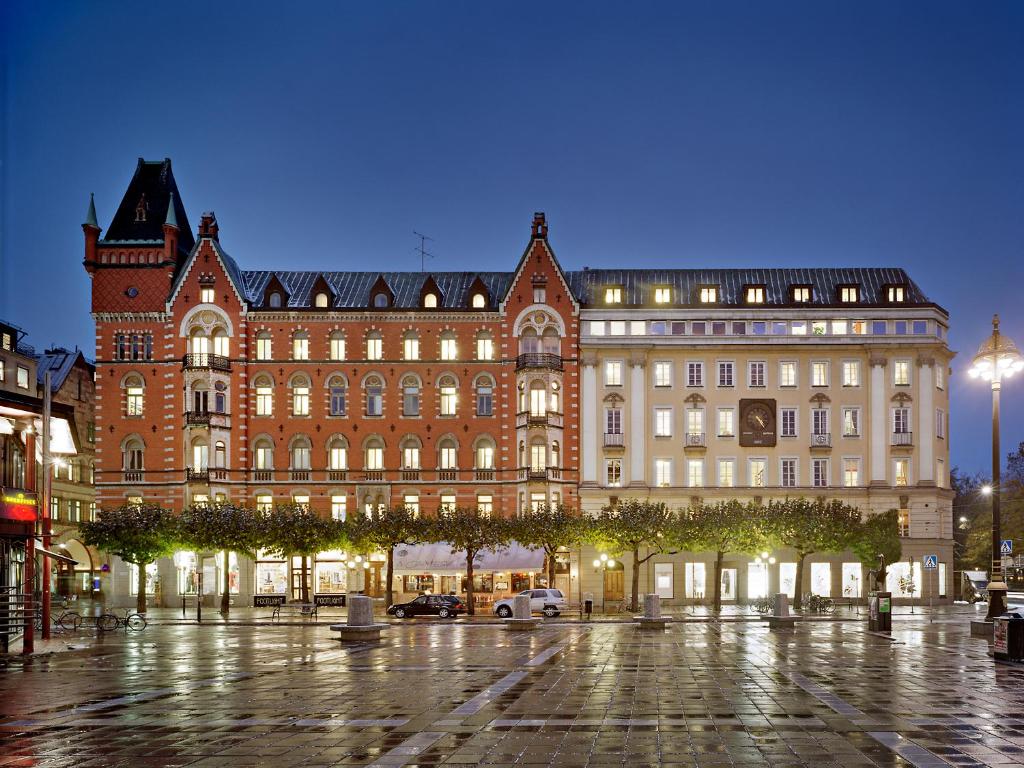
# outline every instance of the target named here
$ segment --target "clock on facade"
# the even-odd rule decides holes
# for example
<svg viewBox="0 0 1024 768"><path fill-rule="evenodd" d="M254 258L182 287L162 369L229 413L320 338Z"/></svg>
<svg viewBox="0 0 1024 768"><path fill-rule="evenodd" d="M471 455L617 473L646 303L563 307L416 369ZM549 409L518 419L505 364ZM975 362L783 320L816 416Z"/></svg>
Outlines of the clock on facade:
<svg viewBox="0 0 1024 768"><path fill-rule="evenodd" d="M776 401L772 399L740 399L739 404L739 444L746 447L775 446L777 437L776 428Z"/></svg>

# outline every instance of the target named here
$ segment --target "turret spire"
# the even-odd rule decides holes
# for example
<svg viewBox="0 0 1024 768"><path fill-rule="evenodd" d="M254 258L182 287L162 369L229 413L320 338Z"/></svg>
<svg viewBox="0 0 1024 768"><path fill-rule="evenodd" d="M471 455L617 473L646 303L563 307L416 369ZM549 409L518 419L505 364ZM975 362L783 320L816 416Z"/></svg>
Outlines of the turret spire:
<svg viewBox="0 0 1024 768"><path fill-rule="evenodd" d="M171 190L165 224L173 227L178 228L178 224L175 209L175 196L173 191Z"/></svg>
<svg viewBox="0 0 1024 768"><path fill-rule="evenodd" d="M99 228L94 200L94 194L90 192L90 200L88 208L86 220L83 225L93 227L99 229Z"/></svg>

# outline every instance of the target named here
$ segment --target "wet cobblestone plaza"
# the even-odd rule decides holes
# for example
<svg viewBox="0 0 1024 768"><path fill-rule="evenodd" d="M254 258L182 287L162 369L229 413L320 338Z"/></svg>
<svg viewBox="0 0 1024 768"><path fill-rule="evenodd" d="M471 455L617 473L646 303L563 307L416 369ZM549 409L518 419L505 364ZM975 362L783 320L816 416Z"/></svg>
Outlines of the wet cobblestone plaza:
<svg viewBox="0 0 1024 768"><path fill-rule="evenodd" d="M956 608L897 618L891 640L865 631L860 621L803 622L791 631L772 632L756 621L687 622L661 632L642 632L627 623L550 622L533 633L510 633L495 624L393 623L381 643L341 646L324 626L152 625L142 633L113 633L78 650L27 659L7 658L0 679L0 766L492 765L627 766L770 766L1024 765L1024 667L992 662L986 641L969 638L967 621L974 610Z"/></svg>

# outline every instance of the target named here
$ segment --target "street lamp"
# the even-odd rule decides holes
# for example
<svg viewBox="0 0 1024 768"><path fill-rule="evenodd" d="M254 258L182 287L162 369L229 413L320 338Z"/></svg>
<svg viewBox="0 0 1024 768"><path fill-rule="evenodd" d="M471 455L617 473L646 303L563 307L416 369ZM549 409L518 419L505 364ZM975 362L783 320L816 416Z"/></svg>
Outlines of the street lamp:
<svg viewBox="0 0 1024 768"><path fill-rule="evenodd" d="M1002 576L1000 518L1000 452L999 419L1000 395L1002 379L1010 377L1024 368L1024 360L1013 341L999 332L999 316L993 316L993 331L991 337L983 342L972 361L969 376L991 382L992 400L992 483L981 491L992 496L992 573L988 587L989 603L986 621L991 621L1006 611L1006 600L1007 586Z"/></svg>
<svg viewBox="0 0 1024 768"><path fill-rule="evenodd" d="M605 572L610 569L614 568L616 564L613 558L611 558L605 553L601 553L599 558L594 559L593 564L595 571L602 574L601 584L602 582L602 613L605 613L605 596L606 592L605 581Z"/></svg>

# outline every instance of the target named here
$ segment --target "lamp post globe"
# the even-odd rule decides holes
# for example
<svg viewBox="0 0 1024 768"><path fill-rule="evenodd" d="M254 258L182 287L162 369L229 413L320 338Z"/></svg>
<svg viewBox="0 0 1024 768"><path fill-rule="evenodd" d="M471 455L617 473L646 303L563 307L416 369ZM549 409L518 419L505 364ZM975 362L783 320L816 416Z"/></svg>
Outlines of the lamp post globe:
<svg viewBox="0 0 1024 768"><path fill-rule="evenodd" d="M968 373L971 378L979 378L990 383L992 395L992 481L988 492L992 501L992 562L990 582L988 586L989 603L985 621L990 621L1006 611L1007 586L1003 578L1000 545L1000 467L1001 463L999 425L1001 382L1024 370L1024 359L1013 341L999 331L999 316L995 315L992 322L993 330L991 336L982 343L973 359Z"/></svg>

